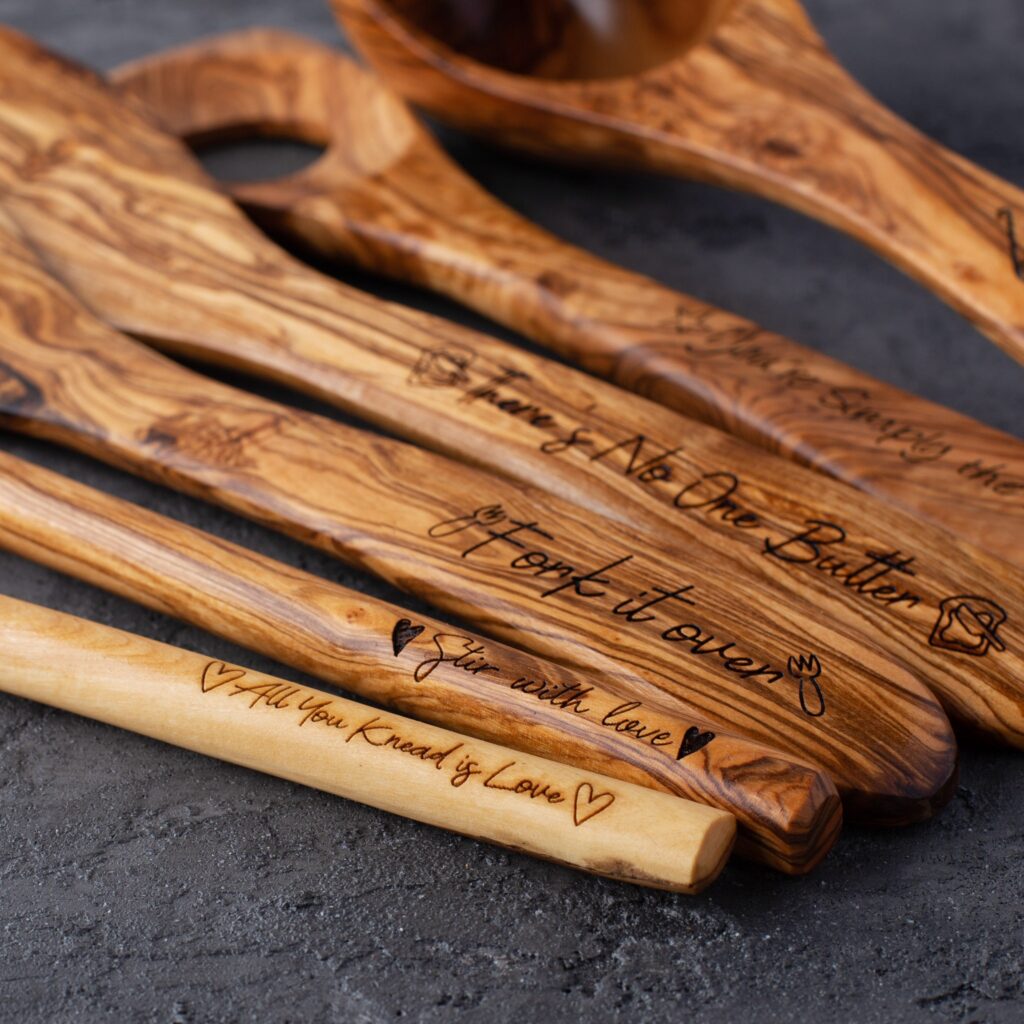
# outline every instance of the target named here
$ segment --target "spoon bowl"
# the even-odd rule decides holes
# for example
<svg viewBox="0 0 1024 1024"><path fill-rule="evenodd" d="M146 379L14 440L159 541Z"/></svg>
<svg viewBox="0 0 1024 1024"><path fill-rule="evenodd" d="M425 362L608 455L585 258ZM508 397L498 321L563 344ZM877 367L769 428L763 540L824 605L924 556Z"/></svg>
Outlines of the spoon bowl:
<svg viewBox="0 0 1024 1024"><path fill-rule="evenodd" d="M733 7L735 0L690 0L682 3L659 0L530 0L514 4L494 0L391 0L396 15L444 45L476 61L508 72L550 79L602 79L638 74L672 59L706 39Z"/></svg>

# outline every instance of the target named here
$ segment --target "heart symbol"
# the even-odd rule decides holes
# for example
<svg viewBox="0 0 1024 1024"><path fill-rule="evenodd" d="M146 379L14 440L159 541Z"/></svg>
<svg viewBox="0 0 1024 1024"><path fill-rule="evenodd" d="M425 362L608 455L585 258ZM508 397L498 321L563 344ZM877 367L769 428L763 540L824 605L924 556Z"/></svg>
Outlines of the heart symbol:
<svg viewBox="0 0 1024 1024"><path fill-rule="evenodd" d="M209 692L227 683L237 680L246 674L245 670L237 668L230 668L225 662L210 662L204 669L201 680L201 688L203 693Z"/></svg>
<svg viewBox="0 0 1024 1024"><path fill-rule="evenodd" d="M709 731L701 733L698 727L692 726L685 732L677 754L677 761L682 759L700 750L715 738L715 734Z"/></svg>
<svg viewBox="0 0 1024 1024"><path fill-rule="evenodd" d="M574 824L578 827L609 807L615 801L615 796L610 792L595 793L593 786L589 783L581 783L576 790L573 809Z"/></svg>
<svg viewBox="0 0 1024 1024"><path fill-rule="evenodd" d="M394 655L398 656L410 642L417 638L426 628L422 625L414 626L409 618L401 618L396 622L392 632L392 644Z"/></svg>

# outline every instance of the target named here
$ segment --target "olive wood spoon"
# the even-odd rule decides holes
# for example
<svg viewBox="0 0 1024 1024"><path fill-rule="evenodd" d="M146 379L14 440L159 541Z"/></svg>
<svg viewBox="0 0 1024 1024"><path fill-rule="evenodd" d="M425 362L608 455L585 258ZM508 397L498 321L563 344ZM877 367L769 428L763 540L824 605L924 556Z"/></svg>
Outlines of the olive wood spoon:
<svg viewBox="0 0 1024 1024"><path fill-rule="evenodd" d="M1024 193L931 140L876 101L838 65L797 0L617 0L601 4L602 18L587 21L587 0L331 0L347 34L386 81L401 94L450 124L533 153L677 174L751 192L785 204L858 238L941 297L1017 360L1024 361ZM596 33L602 19L608 34Z"/></svg>
<svg viewBox="0 0 1024 1024"><path fill-rule="evenodd" d="M0 179L8 183L6 202L54 271L109 322L168 348L284 380L426 446L545 488L643 531L659 545L686 545L689 560L706 550L709 578L728 562L746 576L733 593L744 593L748 609L771 607L786 592L789 606L805 611L808 600L825 620L911 665L962 722L1011 744L1024 745L1024 663L1013 637L1024 595L1021 573L886 505L783 460L771 458L739 441L567 368L432 317L377 300L322 278L276 249L220 196L183 148L144 122L88 72L49 64L29 42L7 35L7 78L0 71L0 119L17 126L0 156Z"/></svg>
<svg viewBox="0 0 1024 1024"><path fill-rule="evenodd" d="M794 875L811 870L832 847L841 826L841 809L835 788L823 771L794 761L773 750L681 714L678 707L659 707L626 698L614 689L617 680L565 668L443 622L370 598L0 452L0 547L193 624L411 716L532 754L734 811L740 826L739 853Z"/></svg>
<svg viewBox="0 0 1024 1024"><path fill-rule="evenodd" d="M0 689L226 761L305 785L412 819L620 881L684 893L698 893L715 879L728 859L735 834L735 820L726 812L398 716L328 693L5 596L0 596Z"/></svg>
<svg viewBox="0 0 1024 1024"><path fill-rule="evenodd" d="M220 183L263 226L317 252L441 292L553 349L587 369L661 403L811 466L924 516L997 555L1024 565L1024 441L909 393L721 310L601 260L544 232L484 191L452 162L394 94L340 53L308 39L272 29L255 29L218 36L131 62L108 76L124 91L143 101L166 129L197 145L259 134L291 137L327 147L321 158L300 172L278 180Z"/></svg>
<svg viewBox="0 0 1024 1024"><path fill-rule="evenodd" d="M483 632L587 672L623 679L623 697L658 704L681 699L679 710L828 770L853 816L883 824L927 817L949 794L955 779L956 751L947 720L929 691L903 668L848 633L823 623L818 609L772 594L728 564L667 545L655 555L638 543L633 531L538 490L515 484L432 453L284 406L204 378L102 325L48 274L10 227L0 233L0 424L53 440L255 519L323 549L473 624ZM374 401L390 401L367 386Z"/></svg>

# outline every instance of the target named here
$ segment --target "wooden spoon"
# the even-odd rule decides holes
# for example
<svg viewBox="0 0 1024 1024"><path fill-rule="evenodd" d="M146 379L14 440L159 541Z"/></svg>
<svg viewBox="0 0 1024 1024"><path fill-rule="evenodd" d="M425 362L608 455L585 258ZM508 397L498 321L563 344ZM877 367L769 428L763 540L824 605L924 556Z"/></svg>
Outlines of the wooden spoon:
<svg viewBox="0 0 1024 1024"><path fill-rule="evenodd" d="M735 819L723 811L414 721L327 693L0 595L0 689L202 753L466 835L620 881L685 893L698 893L718 875L727 860L735 833Z"/></svg>
<svg viewBox="0 0 1024 1024"><path fill-rule="evenodd" d="M1021 573L882 503L579 373L439 320L331 283L280 252L218 195L184 149L134 114L91 75L54 61L10 32L0 38L8 75L0 71L0 122L12 126L0 144L0 180L7 184L6 202L54 270L107 321L177 352L239 366L295 385L421 444L551 491L620 521L660 546L685 545L689 576L699 561L714 582L737 573L730 593L742 596L744 624L757 608L776 616L782 600L802 622L810 605L821 620L909 665L936 690L958 720L1005 742L1024 746L1024 663L1015 634L1024 602Z"/></svg>
<svg viewBox="0 0 1024 1024"><path fill-rule="evenodd" d="M386 81L404 96L451 124L531 152L662 171L746 190L788 205L857 237L943 298L1016 359L1024 361L1024 193L932 141L875 101L836 63L797 0L614 0L599 5L582 0L331 0L345 30Z"/></svg>
<svg viewBox="0 0 1024 1024"><path fill-rule="evenodd" d="M955 777L956 751L947 720L928 690L900 666L851 634L823 623L818 609L772 592L726 563L666 543L655 555L627 528L546 494L413 447L292 409L203 378L100 324L47 274L9 226L0 225L0 421L24 432L51 439L254 518L369 571L498 637L584 671L615 677L627 668L624 697L662 707L670 697L685 702L681 710L828 770L855 818L883 823L923 818L948 796ZM159 196L133 193L131 204L154 212L161 203L193 220L185 183ZM368 399L385 404L391 400L367 384ZM217 289L214 275L203 286Z"/></svg>
<svg viewBox="0 0 1024 1024"><path fill-rule="evenodd" d="M1024 565L1024 442L955 412L910 394L735 316L604 262L553 237L487 194L453 163L392 93L341 54L305 38L270 29L257 29L215 37L130 63L109 76L158 115L162 125L195 145L260 134L292 137L327 147L321 159L299 173L274 181L228 183L225 188L261 225L319 252L438 291L550 347L587 369L666 405L814 467L926 517L992 552Z"/></svg>
<svg viewBox="0 0 1024 1024"><path fill-rule="evenodd" d="M794 875L811 870L831 848L841 828L841 809L835 787L823 772L686 714L676 701L662 707L627 699L629 672L622 668L613 677L575 671L444 623L346 589L0 452L0 546L234 641L416 718L567 764L734 811L741 827L738 853Z"/></svg>

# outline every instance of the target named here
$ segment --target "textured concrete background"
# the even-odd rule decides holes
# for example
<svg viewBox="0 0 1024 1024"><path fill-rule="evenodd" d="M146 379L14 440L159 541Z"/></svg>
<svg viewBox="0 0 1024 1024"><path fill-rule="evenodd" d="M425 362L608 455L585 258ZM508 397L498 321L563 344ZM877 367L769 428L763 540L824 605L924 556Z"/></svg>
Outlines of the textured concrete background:
<svg viewBox="0 0 1024 1024"><path fill-rule="evenodd" d="M16 699L0 697L0 1020L16 1022L421 1021L1009 1021L1024 1020L1024 759L1006 752L964 751L961 789L949 809L926 827L879 834L850 830L814 877L791 881L736 863L706 895L693 899L651 893L571 873ZM1024 434L1024 373L943 306L858 246L784 210L701 186L542 168L451 139L453 151L486 185L531 217L608 257L727 306L888 379L1018 434ZM1019 0L916 0L868 6L858 0L811 0L810 11L839 56L878 96L937 138L1013 181L1024 184L1024 9ZM0 18L99 68L206 33L258 23L276 24L341 41L321 0L147 3L137 0L0 0ZM386 596L382 586L241 520L49 447L5 435L0 443L17 453L328 577ZM286 667L1 553L0 591L294 678ZM274 154L247 150L219 156L218 166L257 173Z"/></svg>

